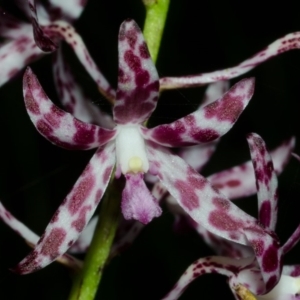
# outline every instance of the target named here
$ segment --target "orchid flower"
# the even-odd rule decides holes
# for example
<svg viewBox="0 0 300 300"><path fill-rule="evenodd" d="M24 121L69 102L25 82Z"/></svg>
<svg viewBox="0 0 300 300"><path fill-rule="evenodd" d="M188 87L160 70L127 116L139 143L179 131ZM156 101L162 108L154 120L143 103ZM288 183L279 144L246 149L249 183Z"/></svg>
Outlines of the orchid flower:
<svg viewBox="0 0 300 300"><path fill-rule="evenodd" d="M83 96L83 93L70 72L65 60L59 59L57 62L57 74L55 77L59 81L65 83L59 85L59 94L61 95L63 104L74 116L82 121L89 122L103 126L107 128L112 128L112 120L109 115L101 113L98 107L94 106L91 101L86 101ZM145 225L137 221L129 221L122 219L118 228L111 252L111 256L115 256L124 250L128 248L143 229ZM214 152L217 144L218 140L212 142L183 148L178 154L196 170L200 171ZM78 239L70 249L70 253L82 253L86 252L90 245L95 230L98 217L96 216L88 224ZM200 109L218 99L229 90L229 81L221 81L208 85L201 103L197 109ZM150 191L159 204L166 194L167 190L156 177L147 172L145 175L145 182L156 183ZM72 89L66 91L64 87L69 87L72 86ZM70 95L66 92L70 91ZM72 97L73 101L69 101Z"/></svg>
<svg viewBox="0 0 300 300"><path fill-rule="evenodd" d="M0 74L0 86L7 82L23 68L27 65L43 56L48 52L53 52L59 48L59 42L63 40L68 43L75 53L82 64L97 84L100 91L103 95L109 99L115 98L115 93L92 59L82 39L70 23L78 18L81 14L85 6L85 1L69 0L65 1L49 0L47 10L39 1L30 0L20 2L20 8L24 11L31 23L27 23L18 20L1 9L0 10L1 15L0 22L0 36L6 39L6 43L0 46L0 61L1 65Z"/></svg>
<svg viewBox="0 0 300 300"><path fill-rule="evenodd" d="M226 133L232 126L252 96L254 87L254 79L245 79L236 84L220 99L189 115L170 124L163 124L151 129L143 127L143 122L149 118L156 105L159 87L157 72L152 62L142 35L135 22L128 20L121 25L119 36L119 77L117 94L113 112L116 125L112 130L95 125L82 122L55 106L48 98L30 68L24 74L24 95L27 111L32 121L40 133L54 144L69 149L88 149L99 147L73 188L56 212L34 250L15 269L22 274L33 272L45 266L67 251L77 239L93 214L105 191L116 162L116 177L124 174L126 181L122 196L121 208L125 219L136 219L147 224L151 219L160 215L161 211L156 199L150 194L143 180L144 173L149 172L159 178L182 207L194 220L213 232L227 239L243 244L254 243L253 239L265 238L264 249L273 249L280 265L280 259L276 249L276 237L270 232L261 227L255 219L245 213L211 187L210 183L178 157L170 153L167 147L189 145L211 141ZM263 279L272 287L280 277L277 269Z"/></svg>
<svg viewBox="0 0 300 300"><path fill-rule="evenodd" d="M272 251L265 252L262 248L260 243L253 243L251 248L246 246L243 252L236 243L231 243L230 250L227 257L221 256L213 256L200 259L196 261L188 268L168 295L162 299L166 300L177 299L182 293L189 283L202 274L215 272L229 277L229 285L236 299L273 299L284 300L299 299L300 287L300 270L299 266L286 266L284 267L278 284L271 290L267 289L263 277L275 268L280 269L280 265L274 263L274 259ZM251 134L248 138L252 160L255 171L258 192L259 214L258 220L262 225L271 230L275 230L277 218L277 179L273 167L271 158L262 139L256 134ZM300 224L297 229L283 246L278 250L281 256L287 253L300 240ZM265 263L261 265L259 261L262 256L268 257ZM224 243L218 236L214 236L216 240L220 240L220 244ZM219 252L223 252L224 248L215 248Z"/></svg>
<svg viewBox="0 0 300 300"><path fill-rule="evenodd" d="M90 122L111 129L114 127L113 119L107 114L102 113L98 107L92 104L92 100L87 99L79 85L71 72L69 66L58 49L54 66L54 76L60 97L62 105L79 120L86 122ZM224 194L232 200L254 194L256 190L253 167L250 160L240 165L217 173L208 177L214 187L216 187ZM210 159L216 148L218 140L207 143L193 146L181 148L178 154L191 166L199 172ZM145 225L139 222L122 220L119 227L112 249L111 256L114 256L130 246L143 229ZM212 245L215 240L214 235L188 217L187 216L172 196L168 195L166 199L168 207L175 215L175 223L176 229L184 220L184 225L188 221L198 232L204 239ZM295 144L295 138L290 138L271 152L274 168L277 174L281 173L288 161ZM90 246L98 218L94 217L88 224L78 239L70 249L70 253L85 253ZM202 101L198 108L201 109L222 96L229 88L229 81L220 81L215 83L210 84L206 90ZM157 177L147 173L144 178L148 182L155 183L150 193L155 197L159 203L168 192L164 185L159 181ZM224 239L222 243L224 249L232 249L231 244ZM240 249L247 251L250 248L240 245ZM217 246L220 246L220 241L217 239Z"/></svg>

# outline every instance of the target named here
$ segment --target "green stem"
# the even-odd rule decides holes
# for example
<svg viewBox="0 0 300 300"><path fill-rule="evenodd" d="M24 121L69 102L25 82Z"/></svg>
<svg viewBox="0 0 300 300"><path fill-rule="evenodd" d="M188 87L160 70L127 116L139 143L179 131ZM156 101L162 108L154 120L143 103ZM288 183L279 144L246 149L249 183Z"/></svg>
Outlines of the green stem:
<svg viewBox="0 0 300 300"><path fill-rule="evenodd" d="M80 273L76 276L70 293L69 300L91 300L95 297L103 272L107 260L110 253L111 246L118 226L120 202L119 203L120 196L119 192L120 188L116 186L114 182L111 182L107 192L107 196L104 197L99 216L99 220L95 232L93 239L85 259L83 268Z"/></svg>
<svg viewBox="0 0 300 300"><path fill-rule="evenodd" d="M144 4L146 8L146 16L143 33L149 49L150 54L155 64L157 59L157 58L162 37L166 19L169 7L170 0L143 0Z"/></svg>

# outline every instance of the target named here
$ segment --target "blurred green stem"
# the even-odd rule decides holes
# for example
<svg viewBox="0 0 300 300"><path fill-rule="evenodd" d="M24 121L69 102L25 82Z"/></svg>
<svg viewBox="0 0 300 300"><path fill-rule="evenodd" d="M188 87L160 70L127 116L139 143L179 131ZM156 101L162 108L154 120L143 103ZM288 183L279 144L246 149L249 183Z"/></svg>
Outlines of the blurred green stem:
<svg viewBox="0 0 300 300"><path fill-rule="evenodd" d="M120 203L120 187L116 186L114 180L112 180L105 196L100 210L99 219L92 242L85 259L83 269L76 276L70 293L69 300L91 300L95 298L107 259L110 253L111 246L113 242L117 228L119 219Z"/></svg>
<svg viewBox="0 0 300 300"><path fill-rule="evenodd" d="M154 63L156 63L160 45L162 37L168 11L170 2L170 0L142 0L146 8L146 16L143 33L149 49L150 54Z"/></svg>

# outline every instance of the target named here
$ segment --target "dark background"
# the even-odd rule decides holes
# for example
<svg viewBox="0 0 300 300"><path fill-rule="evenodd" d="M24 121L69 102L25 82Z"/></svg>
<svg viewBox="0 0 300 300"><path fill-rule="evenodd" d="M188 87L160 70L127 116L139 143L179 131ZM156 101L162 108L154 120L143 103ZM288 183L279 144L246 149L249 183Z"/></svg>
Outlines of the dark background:
<svg viewBox="0 0 300 300"><path fill-rule="evenodd" d="M198 1L172 0L157 65L160 76L177 76L216 70L235 65L289 32L300 30L300 12L292 0L261 6L262 1ZM93 152L67 151L52 145L37 133L26 113L22 97L21 74L0 89L1 108L0 113L1 152L0 161L0 197L5 206L17 217L37 233L41 234L53 214L81 173ZM163 215L149 224L130 249L114 259L107 268L96 299L159 299L166 294L186 268L196 259L213 253L192 230L178 235L172 230L173 216L165 206ZM256 132L264 138L270 149L292 135L300 139L300 50L295 50L268 61L242 77L256 76L256 90L253 99L232 130L223 138L217 151L203 172L205 176L240 163L250 158L245 137L248 132ZM34 274L22 276L7 271L28 254L29 248L24 241L5 225L0 222L0 299L66 299L71 285L69 270L56 263ZM120 24L125 18L134 18L142 28L145 13L141 0L121 1L89 0L85 10L75 26L84 39L93 58L112 84L116 87L117 73L117 37ZM299 163L293 158L279 179L280 187L279 217L277 231L282 242L286 240L299 223L300 182ZM202 97L205 87L195 89L164 92L150 122L150 126L171 121L183 116L195 109ZM233 299L225 278L219 275L206 275L196 280L183 295L181 299L216 299L221 295L226 299ZM86 87L87 94L105 111L109 108L69 49L64 47L78 80ZM52 81L51 59L50 55L32 65L47 93L54 102L59 103ZM256 197L241 199L237 204L256 217ZM285 257L285 264L299 264L299 245ZM13 10L9 0L0 2ZM295 152L300 153L300 148L297 144Z"/></svg>

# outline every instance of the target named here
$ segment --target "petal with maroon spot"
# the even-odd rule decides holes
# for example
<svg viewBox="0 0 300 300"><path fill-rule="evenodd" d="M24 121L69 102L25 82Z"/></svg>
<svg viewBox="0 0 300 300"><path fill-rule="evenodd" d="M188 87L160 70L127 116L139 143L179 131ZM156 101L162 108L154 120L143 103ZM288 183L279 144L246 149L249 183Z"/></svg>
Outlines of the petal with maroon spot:
<svg viewBox="0 0 300 300"><path fill-rule="evenodd" d="M86 5L87 0L66 0L62 1L58 0L48 0L49 8L48 10L50 15L52 19L56 19L61 18L69 21L73 21L80 17L81 14Z"/></svg>
<svg viewBox="0 0 300 300"><path fill-rule="evenodd" d="M91 149L105 144L114 138L116 131L102 128L96 125L85 123L78 120L70 114L65 112L53 104L47 96L30 68L28 68L24 74L23 87L24 96L26 108L31 120L39 132L52 143L67 149Z"/></svg>
<svg viewBox="0 0 300 300"><path fill-rule="evenodd" d="M184 117L172 123L160 125L151 129L141 128L145 138L164 146L178 147L203 143L210 142L227 133L232 127L249 102L254 92L254 78L243 79L231 88L223 97Z"/></svg>
<svg viewBox="0 0 300 300"><path fill-rule="evenodd" d="M27 241L32 244L36 244L39 239L39 237L22 223L18 220L5 208L1 202L0 203L0 217L6 224L23 238Z"/></svg>
<svg viewBox="0 0 300 300"><path fill-rule="evenodd" d="M79 237L69 250L69 253L83 253L87 251L91 243L98 220L99 219L98 216L94 216L81 233Z"/></svg>
<svg viewBox="0 0 300 300"><path fill-rule="evenodd" d="M41 50L47 52L51 52L55 51L58 47L58 46L43 30L39 23L36 9L35 4L35 0L28 0L28 3L30 11L30 16L33 29L33 33L36 44Z"/></svg>
<svg viewBox="0 0 300 300"><path fill-rule="evenodd" d="M300 225L298 225L298 226L291 236L289 238L282 247L283 254L286 254L288 252L299 242L300 238Z"/></svg>
<svg viewBox="0 0 300 300"><path fill-rule="evenodd" d="M300 31L288 34L272 43L267 47L253 56L241 63L234 67L207 73L177 77L166 77L160 79L160 86L161 90L183 88L187 88L205 85L209 83L225 80L228 80L239 76L249 71L267 60L287 51L300 48Z"/></svg>
<svg viewBox="0 0 300 300"><path fill-rule="evenodd" d="M1 202L0 203L0 219L25 240L29 245L33 247L38 241L39 240L39 236L32 231L26 226L17 219L5 208ZM67 254L65 254L60 257L57 261L73 269L74 270L78 270L81 266L81 262L74 257L71 256Z"/></svg>
<svg viewBox="0 0 300 300"><path fill-rule="evenodd" d="M68 23L62 20L53 22L49 25L43 27L43 31L54 39L62 40L69 44L72 49L83 66L95 82L97 85L100 92L105 97L111 101L114 101L115 97L115 92L107 80L97 66L90 54L80 35L76 32L75 28Z"/></svg>
<svg viewBox="0 0 300 300"><path fill-rule="evenodd" d="M35 45L34 40L29 36L23 35L8 42L0 47L0 66L1 64L0 73L0 86L1 86L11 79L25 66L45 54Z"/></svg>
<svg viewBox="0 0 300 300"><path fill-rule="evenodd" d="M266 148L265 143L259 135L253 133L248 135L247 139L249 146L254 169L255 173L257 190L259 218L257 219L266 227L275 230L277 220L278 200L278 194L277 189L278 183L276 174L274 169L273 164L271 157Z"/></svg>
<svg viewBox="0 0 300 300"><path fill-rule="evenodd" d="M274 232L268 232L265 230L258 231L257 228L250 228L244 228L244 233L247 239L254 250L257 262L260 268L260 272L262 276L264 283L264 290L260 293L264 294L272 290L280 278L282 266L282 251L279 244L278 238Z"/></svg>
<svg viewBox="0 0 300 300"><path fill-rule="evenodd" d="M208 256L210 257L201 258L192 263L186 270L177 282L172 289L162 300L174 300L178 299L185 290L190 283L200 276L206 274L212 273L216 273L227 276L229 278L236 278L241 270L250 263L251 259L237 260L230 258L218 256Z"/></svg>
<svg viewBox="0 0 300 300"><path fill-rule="evenodd" d="M84 228L92 216L107 187L110 177L105 175L109 171L111 175L115 161L115 147L112 141L102 149L98 149L90 161L83 173L77 181L71 191L56 212L47 227L44 234L35 248L32 253L22 260L16 268L16 271L22 274L30 273L44 267L49 264L59 256L65 253L77 239ZM99 187L103 193L99 195ZM57 237L59 241L55 241Z"/></svg>
<svg viewBox="0 0 300 300"><path fill-rule="evenodd" d="M119 69L118 86L116 100L113 112L115 122L119 124L134 124L141 123L150 117L156 106L158 98L158 92L159 88L158 75L155 67L150 56L142 33L136 23L132 20L126 20L121 25L119 35Z"/></svg>
<svg viewBox="0 0 300 300"><path fill-rule="evenodd" d="M243 229L251 226L258 230L262 230L255 219L241 210L225 197L217 192L206 179L199 174L189 166L179 157L171 154L165 149L157 145L148 142L147 152L150 164L157 163L156 167L157 175L160 180L165 186L171 195L175 198L186 213L195 221L213 233L227 239L247 246L248 242L244 234Z"/></svg>
<svg viewBox="0 0 300 300"><path fill-rule="evenodd" d="M249 161L240 165L214 174L209 176L208 179L212 184L216 188L223 194L232 200L239 198L245 197L256 193L255 176L253 166L251 161ZM283 170L289 160L295 145L295 139L296 138L292 137L270 152L273 161L274 167L276 174L280 174Z"/></svg>

